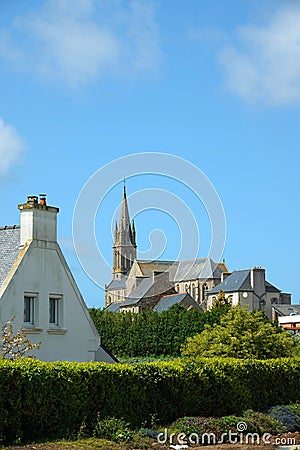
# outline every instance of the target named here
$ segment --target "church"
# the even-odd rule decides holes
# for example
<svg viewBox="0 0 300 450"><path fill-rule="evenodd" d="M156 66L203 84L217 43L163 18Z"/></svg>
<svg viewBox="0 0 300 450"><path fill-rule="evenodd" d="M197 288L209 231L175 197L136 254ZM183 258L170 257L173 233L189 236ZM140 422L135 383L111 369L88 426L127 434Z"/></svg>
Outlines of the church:
<svg viewBox="0 0 300 450"><path fill-rule="evenodd" d="M224 262L216 263L210 258L200 258L193 260L176 261L154 260L155 261L137 259L137 248L135 224L130 218L125 185L124 190L119 220L116 224L114 234L112 280L106 287L105 305L107 309L115 312L120 311L126 311L139 312L156 306L158 302L162 302L164 297L177 296L176 300L181 301L177 294L182 294L188 295L190 309L206 309L207 293L221 282L222 274L229 272Z"/></svg>
<svg viewBox="0 0 300 450"><path fill-rule="evenodd" d="M256 267L249 269L229 272L225 263L214 262L211 258L199 258L192 260L171 261L161 260L137 260L137 250L136 231L134 221L130 217L125 185L123 195L119 221L116 224L114 234L112 280L106 287L105 305L107 310L114 312L132 312L137 313L149 309L153 309L161 312L166 310L174 304L180 304L187 309L210 309L220 290L222 290L233 305L239 304L251 310L262 310L272 320L275 305L291 305L291 294L282 293L279 289L267 281L265 277L265 270L260 267Z"/></svg>

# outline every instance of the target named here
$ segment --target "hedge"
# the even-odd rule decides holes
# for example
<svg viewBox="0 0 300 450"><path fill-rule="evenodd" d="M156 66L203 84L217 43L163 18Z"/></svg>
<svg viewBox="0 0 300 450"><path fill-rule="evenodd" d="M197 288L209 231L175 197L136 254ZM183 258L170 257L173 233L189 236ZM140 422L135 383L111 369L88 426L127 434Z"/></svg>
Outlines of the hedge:
<svg viewBox="0 0 300 450"><path fill-rule="evenodd" d="M259 361L255 360L215 359L203 359L196 361L177 361L131 365L96 363L73 363L63 362L49 363L26 359L16 362L0 361L0 435L2 442L26 441L50 438L68 437L79 429L83 422L92 430L95 425L97 414L101 418L109 417L123 418L136 428L150 421L154 415L161 424L167 424L179 417L197 415L222 415L234 413L238 414L248 408L262 410L274 405L300 400L299 380L300 358Z"/></svg>
<svg viewBox="0 0 300 450"><path fill-rule="evenodd" d="M228 312L228 307L224 307L205 312L193 310L189 311L179 305L175 305L167 311L160 313L152 310L148 310L138 314L128 312L124 313L115 313L105 310L92 308L89 310L98 331L101 337L102 342L112 353L118 357L133 357L154 355L158 356L163 355L169 355L175 357L180 356L181 345L185 343L187 338L203 331L205 324L211 325L215 323L219 323L222 316Z"/></svg>

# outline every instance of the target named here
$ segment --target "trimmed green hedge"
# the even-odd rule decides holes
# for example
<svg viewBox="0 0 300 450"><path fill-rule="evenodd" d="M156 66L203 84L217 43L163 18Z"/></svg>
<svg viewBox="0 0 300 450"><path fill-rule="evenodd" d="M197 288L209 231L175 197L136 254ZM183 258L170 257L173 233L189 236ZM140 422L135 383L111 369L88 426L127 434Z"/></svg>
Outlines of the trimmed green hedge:
<svg viewBox="0 0 300 450"><path fill-rule="evenodd" d="M221 316L228 312L228 306L204 312L195 310L189 311L179 305L174 305L167 311L161 313L151 310L144 311L139 314L129 312L123 313L115 313L106 310L91 308L89 312L101 337L102 342L112 353L118 357L133 357L154 355L158 356L163 355L169 355L175 357L179 357L182 344L185 344L187 337L191 337L203 331L205 324L211 325L215 323L220 323Z"/></svg>
<svg viewBox="0 0 300 450"><path fill-rule="evenodd" d="M161 424L167 424L179 417L190 415L223 415L233 413L239 414L246 409L262 410L277 404L283 404L300 399L299 382L300 358L259 361L224 359L201 359L196 362L178 361L131 365L95 363L70 363L64 362L48 363L25 359L18 362L1 361L0 366L0 434L2 441L9 442L19 439L23 441L34 440L49 437L67 437L76 432L84 421L90 430L95 424L98 414L101 419L109 416L124 419L136 427L150 420L154 415Z"/></svg>

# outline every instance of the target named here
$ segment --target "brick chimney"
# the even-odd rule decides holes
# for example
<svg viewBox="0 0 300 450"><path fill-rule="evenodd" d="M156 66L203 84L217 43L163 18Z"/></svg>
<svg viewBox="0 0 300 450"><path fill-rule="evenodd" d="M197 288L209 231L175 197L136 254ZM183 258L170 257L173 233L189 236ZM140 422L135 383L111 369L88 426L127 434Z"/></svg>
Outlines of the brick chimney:
<svg viewBox="0 0 300 450"><path fill-rule="evenodd" d="M49 242L57 242L57 213L59 212L59 208L46 205L46 194L40 194L40 196L28 196L26 203L17 205L20 212L20 246L23 246L27 240L37 240Z"/></svg>

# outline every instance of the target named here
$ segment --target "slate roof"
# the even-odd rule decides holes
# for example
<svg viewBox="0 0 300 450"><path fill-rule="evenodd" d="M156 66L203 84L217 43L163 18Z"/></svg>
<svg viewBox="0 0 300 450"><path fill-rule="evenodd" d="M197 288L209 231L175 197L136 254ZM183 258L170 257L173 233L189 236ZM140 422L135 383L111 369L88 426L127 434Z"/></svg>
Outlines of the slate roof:
<svg viewBox="0 0 300 450"><path fill-rule="evenodd" d="M180 261L177 264L177 269L175 274L170 278L177 282L188 280L199 279L210 279L221 278L221 268L210 258L198 258L194 260L190 260Z"/></svg>
<svg viewBox="0 0 300 450"><path fill-rule="evenodd" d="M133 290L128 298L122 302L122 306L127 306L137 304L143 298L153 297L154 296L165 293L174 287L173 283L169 282L163 277L157 276L153 283L153 278L146 278L141 281L137 287Z"/></svg>
<svg viewBox="0 0 300 450"><path fill-rule="evenodd" d="M169 295L163 296L153 309L158 312L161 312L166 311L172 306L179 303L189 294L185 293L178 293L180 294Z"/></svg>
<svg viewBox="0 0 300 450"><path fill-rule="evenodd" d="M224 292L250 291L254 291L251 285L250 277L251 269L247 269L245 270L235 271L230 275L222 282L209 291L208 294L216 294L220 292L221 289ZM282 292L271 284L265 280L266 291L269 292Z"/></svg>
<svg viewBox="0 0 300 450"><path fill-rule="evenodd" d="M110 311L116 313L118 313L120 309L120 304L123 304L123 302L114 302L116 303L111 303L110 305L105 308L105 310Z"/></svg>
<svg viewBox="0 0 300 450"><path fill-rule="evenodd" d="M271 284L267 281L265 281L266 291L267 292L281 292L278 288Z"/></svg>
<svg viewBox="0 0 300 450"><path fill-rule="evenodd" d="M166 261L162 260L160 261L136 260L144 276L152 276L153 271L168 271L170 280L177 282L194 279L221 278L221 273L227 269L224 263L217 264L210 258L198 258L194 260L174 261Z"/></svg>
<svg viewBox="0 0 300 450"><path fill-rule="evenodd" d="M20 226L7 226L0 228L0 288L4 282L20 251Z"/></svg>
<svg viewBox="0 0 300 450"><path fill-rule="evenodd" d="M106 289L109 290L116 290L125 289L126 287L126 277L122 277L121 279L117 279L113 280L107 285Z"/></svg>
<svg viewBox="0 0 300 450"><path fill-rule="evenodd" d="M292 305L273 305L273 307L279 314L283 316L298 315L300 314L300 305L296 305L290 304Z"/></svg>
<svg viewBox="0 0 300 450"><path fill-rule="evenodd" d="M253 290L251 286L250 279L250 270L243 270L239 271L235 271L224 280L224 281L220 283L208 292L210 294L219 293L220 290L223 290L223 292L234 292L242 290L249 291Z"/></svg>

